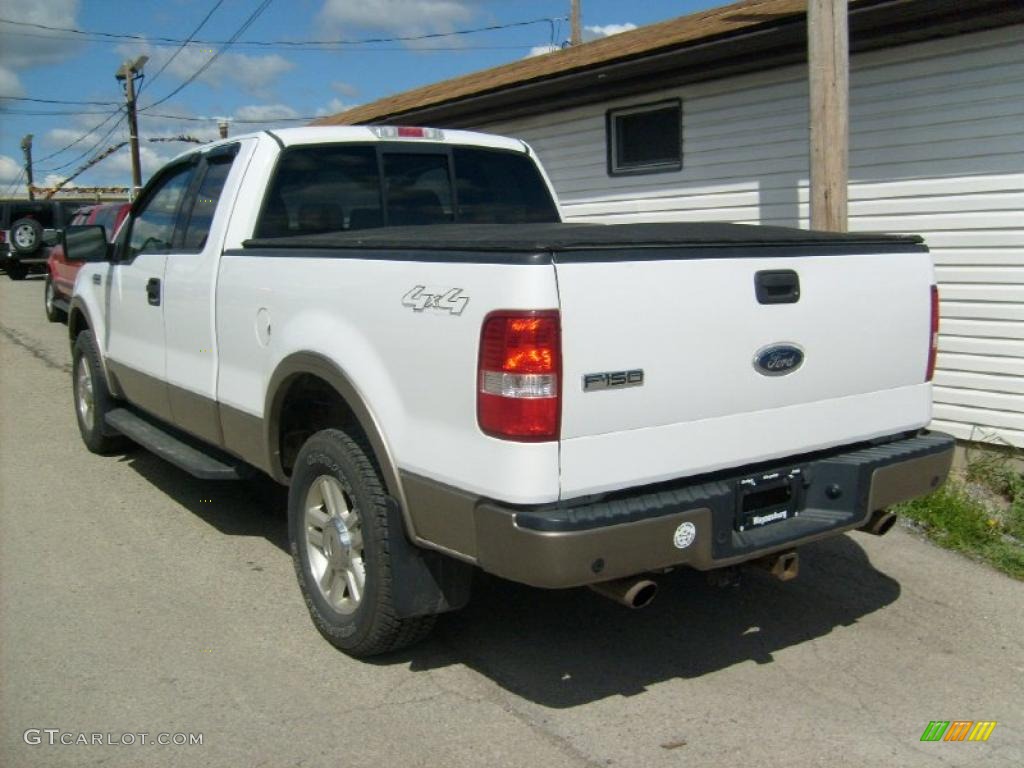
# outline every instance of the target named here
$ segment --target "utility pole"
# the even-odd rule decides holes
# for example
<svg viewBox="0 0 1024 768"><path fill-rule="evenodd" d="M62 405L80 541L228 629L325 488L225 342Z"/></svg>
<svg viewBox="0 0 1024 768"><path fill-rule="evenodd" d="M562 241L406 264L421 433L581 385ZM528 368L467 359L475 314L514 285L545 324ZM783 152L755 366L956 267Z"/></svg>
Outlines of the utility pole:
<svg viewBox="0 0 1024 768"><path fill-rule="evenodd" d="M581 11L580 4L581 0L571 0L571 31L570 46L579 46L582 42L581 17Z"/></svg>
<svg viewBox="0 0 1024 768"><path fill-rule="evenodd" d="M32 146L33 134L28 134L21 140L21 147L23 151L25 160L25 170L27 182L28 200L35 200L33 188L34 184L33 176L32 153Z"/></svg>
<svg viewBox="0 0 1024 768"><path fill-rule="evenodd" d="M228 138L228 133L229 123L225 120L223 120L218 122L219 135L222 140Z"/></svg>
<svg viewBox="0 0 1024 768"><path fill-rule="evenodd" d="M810 168L810 224L812 229L845 232L848 227L847 197L848 193L849 119L848 90L849 56L847 0L808 0L808 33Z"/></svg>
<svg viewBox="0 0 1024 768"><path fill-rule="evenodd" d="M115 74L116 79L123 82L129 126L129 137L132 167L132 199L141 191L141 168L139 150L136 102L135 80L143 77L143 68L148 60L148 56L141 56L132 62L125 61Z"/></svg>

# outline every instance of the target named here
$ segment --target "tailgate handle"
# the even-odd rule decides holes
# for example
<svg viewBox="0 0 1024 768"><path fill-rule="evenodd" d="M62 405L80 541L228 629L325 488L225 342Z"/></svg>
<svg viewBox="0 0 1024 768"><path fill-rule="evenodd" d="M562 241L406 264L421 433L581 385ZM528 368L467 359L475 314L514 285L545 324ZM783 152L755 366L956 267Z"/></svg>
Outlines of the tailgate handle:
<svg viewBox="0 0 1024 768"><path fill-rule="evenodd" d="M799 275L793 270L763 270L755 273L755 290L757 299L760 304L785 304L798 302L800 295Z"/></svg>

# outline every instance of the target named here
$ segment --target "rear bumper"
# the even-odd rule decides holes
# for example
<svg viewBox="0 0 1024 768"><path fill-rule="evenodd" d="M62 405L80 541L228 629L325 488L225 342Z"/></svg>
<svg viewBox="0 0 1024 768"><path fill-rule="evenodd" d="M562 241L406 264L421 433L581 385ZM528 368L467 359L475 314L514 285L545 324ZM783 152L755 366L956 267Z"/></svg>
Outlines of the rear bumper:
<svg viewBox="0 0 1024 768"><path fill-rule="evenodd" d="M514 581L547 588L573 587L681 565L707 570L736 564L863 526L873 511L928 493L943 482L951 466L955 440L939 433L923 433L876 445L866 445L815 454L776 463L612 494L592 503L565 503L530 508L512 507L484 499L472 502L473 558L483 570ZM784 485L788 490L753 495L752 491ZM468 514L468 499L462 495L459 502ZM778 521L764 523L769 515Z"/></svg>

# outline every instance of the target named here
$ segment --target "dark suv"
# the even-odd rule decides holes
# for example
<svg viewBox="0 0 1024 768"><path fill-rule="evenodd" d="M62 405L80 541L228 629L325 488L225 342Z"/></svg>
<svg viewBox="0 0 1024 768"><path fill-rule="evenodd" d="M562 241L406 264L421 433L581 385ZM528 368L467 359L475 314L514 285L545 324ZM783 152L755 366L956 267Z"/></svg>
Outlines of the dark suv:
<svg viewBox="0 0 1024 768"><path fill-rule="evenodd" d="M26 200L0 200L0 266L12 280L21 280L32 268L43 272L47 258L47 241L57 242L55 238L43 235L46 230L60 230L69 223L75 211L83 205L83 201Z"/></svg>

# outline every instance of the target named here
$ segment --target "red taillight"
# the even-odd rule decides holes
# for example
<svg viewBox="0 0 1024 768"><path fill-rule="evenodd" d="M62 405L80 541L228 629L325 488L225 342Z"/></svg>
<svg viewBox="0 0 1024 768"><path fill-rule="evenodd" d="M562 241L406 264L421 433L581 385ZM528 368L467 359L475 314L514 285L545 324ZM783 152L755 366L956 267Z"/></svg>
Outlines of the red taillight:
<svg viewBox="0 0 1024 768"><path fill-rule="evenodd" d="M931 285L930 343L926 375L926 382L932 381L934 375L938 345L939 331L939 296L937 286Z"/></svg>
<svg viewBox="0 0 1024 768"><path fill-rule="evenodd" d="M536 310L532 311L500 311L489 314L482 325L477 379L478 387L477 409L480 428L486 433L495 437L519 441L542 441L557 440L559 436L561 402L560 395L561 361L559 314L557 310Z"/></svg>

